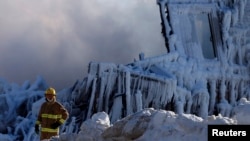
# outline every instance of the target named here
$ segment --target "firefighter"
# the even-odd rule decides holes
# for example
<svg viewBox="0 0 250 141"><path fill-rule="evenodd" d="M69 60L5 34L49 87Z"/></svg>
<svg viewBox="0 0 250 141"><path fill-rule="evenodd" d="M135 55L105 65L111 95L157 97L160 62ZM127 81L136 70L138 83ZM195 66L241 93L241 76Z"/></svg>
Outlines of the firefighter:
<svg viewBox="0 0 250 141"><path fill-rule="evenodd" d="M50 87L45 92L45 96L46 102L44 102L41 106L36 123L35 124L35 130L38 135L40 131L41 132L40 136L40 140L49 139L53 136L58 136L59 134L59 128L67 119L69 115L67 110L65 109L63 105L56 101L56 92L54 88Z"/></svg>

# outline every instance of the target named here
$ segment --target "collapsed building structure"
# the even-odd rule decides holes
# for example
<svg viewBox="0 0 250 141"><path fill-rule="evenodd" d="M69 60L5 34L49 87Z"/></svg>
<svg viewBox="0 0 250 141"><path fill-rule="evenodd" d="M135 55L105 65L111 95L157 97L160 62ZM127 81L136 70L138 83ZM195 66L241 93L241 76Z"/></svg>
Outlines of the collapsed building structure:
<svg viewBox="0 0 250 141"><path fill-rule="evenodd" d="M242 97L250 99L249 87L250 89L250 79L249 68L250 62L250 32L249 28L250 14L250 1L244 0L199 0L198 2L195 0L157 0L162 24L162 34L165 40L167 51L163 55L147 58L145 58L143 53L139 55L140 60L124 65L121 64L92 62L89 63L88 75L82 82L78 82L74 85L72 95L75 106L83 105L81 118L84 120L91 117L94 113L104 111L108 113L112 122L145 108L151 108L169 110L179 113L190 113L204 118L209 115L220 114L224 116L232 116L232 109Z"/></svg>

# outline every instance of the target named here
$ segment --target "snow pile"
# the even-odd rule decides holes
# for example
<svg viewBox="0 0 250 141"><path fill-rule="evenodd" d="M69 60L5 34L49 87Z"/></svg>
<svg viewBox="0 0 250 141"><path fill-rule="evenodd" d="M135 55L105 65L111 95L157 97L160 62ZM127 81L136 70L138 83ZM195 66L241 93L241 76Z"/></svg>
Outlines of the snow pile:
<svg viewBox="0 0 250 141"><path fill-rule="evenodd" d="M115 122L115 123L110 125L110 122L108 116L105 112L100 112L93 115L92 118L84 122L81 127L81 131L73 136L69 134L63 134L56 140L65 141L75 140L77 141L84 140L95 141L110 141L114 140L125 141L153 141L151 140L164 141L166 140L171 141L191 141L198 140L207 141L207 125L212 124L222 124L233 125L245 122L245 124L249 124L250 112L245 112L246 109L250 109L250 104L243 104L235 107L235 114L234 118L223 117L222 115L214 116L216 115L209 116L205 119L191 114L177 114L171 111L162 110L158 110L151 108L144 109ZM241 114L244 113L244 116ZM241 107L244 106L244 108Z"/></svg>

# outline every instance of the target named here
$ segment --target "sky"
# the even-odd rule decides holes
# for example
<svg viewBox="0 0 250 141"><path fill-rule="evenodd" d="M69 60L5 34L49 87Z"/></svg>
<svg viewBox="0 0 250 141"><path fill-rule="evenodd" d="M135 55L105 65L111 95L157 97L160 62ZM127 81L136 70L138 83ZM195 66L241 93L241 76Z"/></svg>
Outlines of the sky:
<svg viewBox="0 0 250 141"><path fill-rule="evenodd" d="M163 36L161 35L160 16L159 9L156 0L128 0L124 1L110 0L77 0L73 1L61 0L45 0L41 1L35 0L29 0L7 1L1 0L0 5L0 76L12 83L17 83L21 85L26 80L35 81L38 75L41 75L49 85L55 87L58 91L65 87L71 87L76 80L81 80L87 75L88 65L91 61L98 62L112 62L118 64L125 64L130 63L137 59L140 53L144 53L146 57L158 55L166 52Z"/></svg>

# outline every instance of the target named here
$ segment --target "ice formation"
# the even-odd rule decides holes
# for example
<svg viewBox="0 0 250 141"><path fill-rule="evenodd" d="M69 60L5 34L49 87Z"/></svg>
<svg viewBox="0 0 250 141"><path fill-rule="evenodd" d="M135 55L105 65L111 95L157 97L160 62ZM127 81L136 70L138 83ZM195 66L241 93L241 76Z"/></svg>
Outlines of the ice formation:
<svg viewBox="0 0 250 141"><path fill-rule="evenodd" d="M159 5L162 22L162 33L166 42L168 52L160 56L148 58L142 57L145 54L140 54L141 60L125 65L120 64L91 62L89 65L89 73L87 77L76 89L82 89L84 86L84 91L78 91L91 99L88 109L88 117L92 113L103 111L109 113L112 122L144 108L152 107L158 109L172 110L178 113L189 113L197 115L204 118L209 115L218 114L231 117L231 110L242 97L250 99L249 86L249 42L247 36L249 33L247 26L248 17L244 16L245 6L249 5L246 0L240 1L232 1L228 0L220 1L212 1L204 0L197 2L196 1L184 0L173 1L169 0L158 0L157 3ZM138 96L138 91L141 96Z"/></svg>

